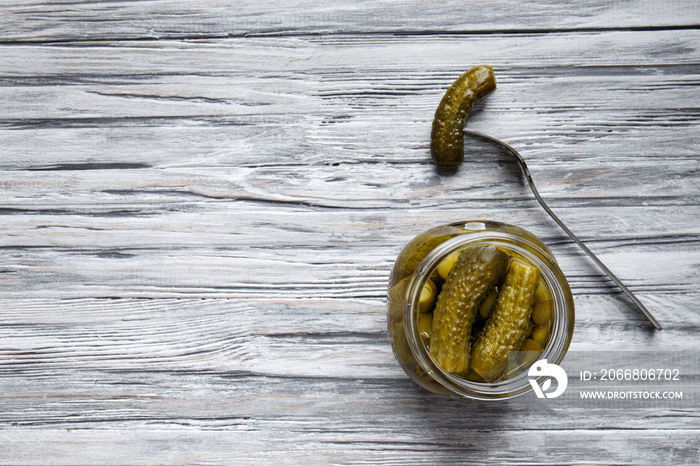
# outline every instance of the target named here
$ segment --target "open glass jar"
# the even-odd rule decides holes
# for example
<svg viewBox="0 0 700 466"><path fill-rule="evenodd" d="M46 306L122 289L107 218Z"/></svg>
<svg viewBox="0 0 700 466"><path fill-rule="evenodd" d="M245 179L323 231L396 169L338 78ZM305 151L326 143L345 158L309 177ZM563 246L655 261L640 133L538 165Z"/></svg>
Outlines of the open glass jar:
<svg viewBox="0 0 700 466"><path fill-rule="evenodd" d="M454 223L433 228L419 235L409 242L397 258L390 277L388 292L388 328L394 354L404 371L419 385L433 392L458 397L485 400L509 399L533 389L528 378L528 367L537 360L546 359L548 363L560 364L568 348L574 331L574 302L569 286L552 253L543 242L533 234L519 227L492 221L475 220ZM546 296L546 316L541 311L536 320L534 311L527 332L527 339L538 344L512 353L504 374L494 381L487 382L473 371L460 375L444 370L430 354L431 308L426 309L425 293L433 287L435 296L440 293L441 267L461 251L479 245L492 245L516 259L539 269L539 284ZM483 326L486 318L480 322L477 315L475 327Z"/></svg>

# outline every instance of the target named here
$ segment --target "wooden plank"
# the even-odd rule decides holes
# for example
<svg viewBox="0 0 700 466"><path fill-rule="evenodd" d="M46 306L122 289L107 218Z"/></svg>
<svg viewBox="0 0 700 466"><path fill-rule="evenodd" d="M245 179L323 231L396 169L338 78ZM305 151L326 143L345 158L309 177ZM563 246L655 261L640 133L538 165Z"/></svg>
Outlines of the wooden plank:
<svg viewBox="0 0 700 466"><path fill-rule="evenodd" d="M677 0L661 3L651 0L632 0L599 2L594 5L572 1L563 3L551 0L525 3L512 0L481 2L437 1L405 1L398 3L387 0L373 1L332 1L320 3L312 1L266 2L263 7L259 2L211 0L197 4L186 0L150 1L70 2L34 0L7 4L0 11L0 37L6 41L41 41L163 38L221 38L250 35L409 33L443 33L506 32L676 27L696 26L700 20L700 10L694 0Z"/></svg>
<svg viewBox="0 0 700 466"><path fill-rule="evenodd" d="M16 385L16 380L54 381L59 379L65 382L43 390L48 392L65 390L64 386L83 382L85 372L139 372L170 373L189 372L238 373L243 378L272 377L328 380L349 378L390 379L404 378L392 355L386 332L386 305L383 298L310 298L304 299L204 299L198 298L156 299L3 299L0 326L4 394L14 393L19 397L26 386ZM653 295L665 305L666 312L659 316L668 327L650 340L643 318L621 305L622 297L579 294L575 298L578 319L570 351L633 351L641 348L645 351L674 352L692 351L697 347L691 326L698 325L698 315L686 307L686 299L697 299L697 293ZM8 411L7 416L23 416Z"/></svg>
<svg viewBox="0 0 700 466"><path fill-rule="evenodd" d="M404 244L416 233L411 222L413 218L444 220L423 212L352 214L348 223L347 213L298 214L269 212L269 216L278 215L285 223L260 223L254 209L247 212L236 211L218 228L212 227L223 214L158 216L154 218L105 217L81 226L70 215L62 219L22 216L11 221L2 242L5 258L2 268L2 290L10 297L30 297L39 294L64 297L92 296L97 297L128 296L140 297L191 296L302 298L306 296L341 297L381 297L394 259ZM590 223L592 213L573 208L562 213L596 252L635 290L642 293L663 290L682 294L695 290L696 277L691 271L697 260L698 233L681 234L677 231L658 228L644 236L634 232L628 236L599 233ZM611 284L594 265L548 221L541 212L522 211L494 218L512 221L539 233L554 251L575 293L595 293L611 289ZM620 220L648 213L646 209L623 210L612 207L606 216ZM486 209L467 216L460 210L462 218L485 218ZM670 221L661 209L654 219ZM688 211L684 209L677 221L682 222ZM352 243L351 238L363 238L362 244ZM127 221L136 223L131 226L117 226ZM383 226L386 218L394 226Z"/></svg>
<svg viewBox="0 0 700 466"><path fill-rule="evenodd" d="M468 218L493 218L532 228L554 247L577 293L598 293L612 287L535 204L511 160L486 143L471 144L466 167L455 176L438 173L428 162L429 127L442 88L461 71L451 57L476 42L481 58L492 55L498 64L500 88L472 118L469 126L486 129L523 149L542 193L561 216L639 293L661 289L677 293L693 291L698 229L689 219L698 211L697 159L692 141L697 140L697 119L692 106L696 32L688 33L677 48L665 49L657 45L677 37L673 32L565 34L552 43L543 35L527 36L517 45L503 36L457 39L445 36L426 38L374 38L370 44L351 38L337 38L328 43L314 39L248 39L195 43L172 42L116 43L114 47L4 47L12 59L2 64L8 113L0 133L4 149L2 245L8 255L0 287L12 296L140 296L305 297L381 297L394 256L412 236L431 226ZM556 60L548 60L537 45L544 40L556 48ZM428 55L438 56L450 71L434 71ZM262 266L268 273L252 281L249 272ZM606 46L623 38L620 48ZM355 71L338 70L338 62ZM196 89L186 84L197 76Z"/></svg>
<svg viewBox="0 0 700 466"><path fill-rule="evenodd" d="M430 124L436 103L451 81L473 63L488 62L495 66L500 89L484 104L487 111L474 113L469 125L508 140L531 160L533 148L542 159L586 163L591 156L615 154L615 162L628 163L627 157L681 158L694 162L698 115L693 91L697 78L697 32L689 32L677 49L657 45L677 38L670 32L653 33L604 33L588 35L526 36L515 47L508 37L489 36L456 39L448 37L383 39L373 44L348 39L329 44L313 40L285 39L224 41L220 43L123 43L110 47L5 47L6 60L0 66L0 98L6 102L0 136L6 155L2 161L3 168L71 168L71 164L121 163L123 167L207 166L271 164L326 163L356 162L389 163L425 161ZM152 147L147 156L139 149L146 142ZM542 57L543 46L550 50L551 58Z"/></svg>
<svg viewBox="0 0 700 466"><path fill-rule="evenodd" d="M42 430L45 440L38 449L29 439L35 431L22 429L0 432L0 439L5 440L18 464L38 462L53 464L127 463L132 464L208 462L214 463L245 464L261 462L265 464L299 464L312 462L326 464L371 464L404 465L432 463L461 464L468 462L483 464L614 464L663 462L670 459L676 464L694 464L698 458L697 430L661 430L656 431L616 430L613 435L610 431L587 430L554 431L550 430L490 432L461 430L461 438L454 434L438 418L419 438L399 433L382 438L387 433L380 429L372 436L353 430L349 432L329 432L310 428L301 441L291 442L285 428L272 420L273 432L264 422L250 429L201 429L178 426L160 430L135 431L121 428L106 430ZM406 419L404 425L411 425L416 419ZM300 421L298 429L305 425Z"/></svg>

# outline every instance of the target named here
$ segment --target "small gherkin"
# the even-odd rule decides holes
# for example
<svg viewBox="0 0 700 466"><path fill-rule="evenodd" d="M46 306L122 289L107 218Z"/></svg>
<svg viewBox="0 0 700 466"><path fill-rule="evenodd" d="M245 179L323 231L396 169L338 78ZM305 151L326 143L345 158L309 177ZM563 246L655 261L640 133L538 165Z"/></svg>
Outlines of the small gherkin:
<svg viewBox="0 0 700 466"><path fill-rule="evenodd" d="M481 65L472 68L460 76L450 87L446 92L436 110L431 133L431 155L437 166L456 166L461 164L464 158L463 145L463 130L466 118L472 107L476 102L492 93L496 88L496 83L492 67L485 65Z"/></svg>
<svg viewBox="0 0 700 466"><path fill-rule="evenodd" d="M486 382L492 382L500 378L506 372L508 361L508 352L513 351L519 351L525 339L532 312L536 289L538 285L540 270L519 260L513 260L506 275L505 280L499 292L495 306L484 328L475 341L471 357L471 366Z"/></svg>
<svg viewBox="0 0 700 466"><path fill-rule="evenodd" d="M466 374L469 369L471 332L480 305L491 289L502 280L508 267L509 255L492 245L469 247L462 253L449 274L438 297L434 312L430 345L430 355L445 371L457 374Z"/></svg>

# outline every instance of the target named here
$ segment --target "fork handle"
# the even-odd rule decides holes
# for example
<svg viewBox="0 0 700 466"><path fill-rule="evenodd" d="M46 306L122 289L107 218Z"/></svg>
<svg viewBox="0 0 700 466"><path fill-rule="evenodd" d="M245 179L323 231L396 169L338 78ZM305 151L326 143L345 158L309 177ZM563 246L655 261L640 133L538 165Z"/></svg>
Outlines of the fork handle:
<svg viewBox="0 0 700 466"><path fill-rule="evenodd" d="M496 138L477 131L470 130L465 128L463 132L470 135L486 139L496 143L504 147L515 156L528 182L529 187L537 200L542 207L550 216L567 234L613 281L632 301L642 312L657 330L662 330L661 326L651 313L643 304L601 260L570 230L547 205L536 188L528 168L522 156L510 145Z"/></svg>

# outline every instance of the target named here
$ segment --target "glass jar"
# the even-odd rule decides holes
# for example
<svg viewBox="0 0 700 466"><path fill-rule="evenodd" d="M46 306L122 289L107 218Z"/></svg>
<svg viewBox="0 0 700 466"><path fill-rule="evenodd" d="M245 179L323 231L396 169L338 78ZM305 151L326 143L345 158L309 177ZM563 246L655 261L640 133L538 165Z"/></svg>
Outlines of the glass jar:
<svg viewBox="0 0 700 466"><path fill-rule="evenodd" d="M574 302L569 286L552 253L542 241L533 234L519 227L492 221L475 220L454 223L430 229L411 240L398 256L391 274L388 289L388 328L394 354L403 369L416 383L430 391L451 396L483 400L508 399L533 390L528 378L528 367L537 360L546 359L548 363L560 363L568 348L574 331ZM473 371L465 376L449 373L433 360L429 351L429 330L423 321L431 318L421 302L421 294L426 286L433 287L429 281L438 283L435 287L439 293L438 265L456 251L483 244L491 244L513 256L540 269L540 287L544 285L549 294L551 314L546 324L537 326L540 345L535 353L515 353L509 362L505 375L495 382L486 382Z"/></svg>

